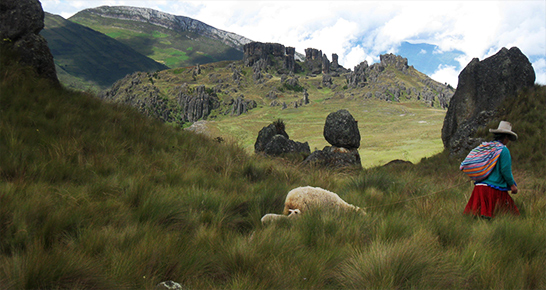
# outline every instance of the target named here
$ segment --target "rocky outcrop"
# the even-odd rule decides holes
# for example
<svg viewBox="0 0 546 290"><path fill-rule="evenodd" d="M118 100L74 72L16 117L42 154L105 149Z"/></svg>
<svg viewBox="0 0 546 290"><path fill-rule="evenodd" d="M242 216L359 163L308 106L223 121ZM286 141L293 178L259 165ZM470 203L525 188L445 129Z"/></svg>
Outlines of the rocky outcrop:
<svg viewBox="0 0 546 290"><path fill-rule="evenodd" d="M278 156L289 153L295 153L310 154L310 150L308 142L303 143L291 140L286 132L284 123L280 120L278 120L260 130L254 146L256 153L261 153L270 156Z"/></svg>
<svg viewBox="0 0 546 290"><path fill-rule="evenodd" d="M305 60L305 65L309 73L314 75L322 73L323 55L321 50L319 50L312 48L308 48L304 50L306 55Z"/></svg>
<svg viewBox="0 0 546 290"><path fill-rule="evenodd" d="M257 105L256 101L252 100L245 100L243 95L241 95L234 100L232 104L231 115L234 116L238 116L247 112L252 109L257 107Z"/></svg>
<svg viewBox="0 0 546 290"><path fill-rule="evenodd" d="M244 55L243 58L244 65L248 67L254 67L254 73L256 74L263 70L264 71L271 67L277 70L277 72L281 74L288 73L294 73L296 68L295 57L295 48L291 47L286 47L282 44L272 43L251 42L244 45L243 50Z"/></svg>
<svg viewBox="0 0 546 290"><path fill-rule="evenodd" d="M50 80L55 84L59 84L56 73L53 57L45 39L38 34L44 27L44 12L40 3L38 0L3 0L0 4L0 37L2 46L8 46L10 50L14 50L20 58L22 64L34 67L39 75Z"/></svg>
<svg viewBox="0 0 546 290"><path fill-rule="evenodd" d="M166 98L154 83L154 79L160 77L154 73L145 73L139 72L127 76L123 79L117 82L108 90L102 93L99 97L107 101L126 104L134 107L144 114L158 119L164 122L182 125L187 122L194 122L201 119L207 119L211 112L220 106L220 102L216 94L212 89L208 89L203 85L192 88L185 84L174 88L172 94L172 98Z"/></svg>
<svg viewBox="0 0 546 290"><path fill-rule="evenodd" d="M475 57L459 74L458 86L452 99L445 117L442 132L442 140L445 148L452 154L464 154L484 140L473 137L477 130L484 127L492 121L500 106L506 99L516 97L518 91L526 87L533 86L535 81L535 73L531 64L526 56L516 47L509 49L503 48L494 55L481 61Z"/></svg>
<svg viewBox="0 0 546 290"><path fill-rule="evenodd" d="M453 94L453 89L447 85L443 85L419 73L409 65L407 59L402 57L391 54L380 55L380 63L376 63L371 65L364 61L354 67L354 71L345 74L347 87L353 89L367 88L368 92L365 98L375 98L381 100L398 102L412 99L420 101L425 103L432 107L436 106L446 109ZM404 74L416 79L421 84L417 86L413 83L406 83L396 75L400 73Z"/></svg>
<svg viewBox="0 0 546 290"><path fill-rule="evenodd" d="M269 142L265 146L263 153L269 156L280 156L284 154L291 153L297 153L310 154L310 148L307 142L303 143L291 140L282 135L277 135L273 136Z"/></svg>
<svg viewBox="0 0 546 290"><path fill-rule="evenodd" d="M183 119L187 122L194 122L201 119L206 119L207 116L210 115L211 111L219 107L219 100L215 93L207 92L205 86L201 85L201 86L196 87L193 93L189 94L181 92L174 98L182 110Z"/></svg>
<svg viewBox="0 0 546 290"><path fill-rule="evenodd" d="M323 167L337 168L346 167L361 167L361 161L358 150L361 138L358 127L357 122L347 110L340 110L327 115L323 133L325 138L332 146L327 146L322 150L317 150L305 159L303 163L307 165L315 165Z"/></svg>

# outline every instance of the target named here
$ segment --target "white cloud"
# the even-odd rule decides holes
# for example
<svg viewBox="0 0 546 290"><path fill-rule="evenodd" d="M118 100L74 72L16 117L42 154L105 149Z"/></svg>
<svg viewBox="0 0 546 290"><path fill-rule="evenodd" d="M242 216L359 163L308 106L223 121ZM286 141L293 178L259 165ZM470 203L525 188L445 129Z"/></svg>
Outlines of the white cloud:
<svg viewBox="0 0 546 290"><path fill-rule="evenodd" d="M460 72L455 66L440 65L438 68L430 77L435 80L441 83L445 83L449 84L453 87L456 88L458 81L458 76Z"/></svg>
<svg viewBox="0 0 546 290"><path fill-rule="evenodd" d="M303 53L306 48L310 47L322 50L330 59L332 53L338 53L341 66L351 68L363 61L377 62L381 53L395 52L401 41L416 43L426 43L438 46L439 50L432 53L460 50L465 54L456 60L461 64L458 68L440 67L434 75L453 85L453 77L446 76L465 67L471 59L476 57L481 60L497 52L503 47L518 46L526 56L546 57L546 4L543 0L461 1L272 1L243 1L117 0L41 0L44 10L67 17L85 8L107 5L126 5L151 8L196 19L220 29L239 34L256 41L281 43L286 46L296 47L297 51ZM538 77L546 74L546 67L536 63L535 68Z"/></svg>
<svg viewBox="0 0 546 290"><path fill-rule="evenodd" d="M532 65L535 71L536 77L536 78L535 82L540 84L542 85L546 85L546 58L542 58L535 61L537 62L532 63Z"/></svg>

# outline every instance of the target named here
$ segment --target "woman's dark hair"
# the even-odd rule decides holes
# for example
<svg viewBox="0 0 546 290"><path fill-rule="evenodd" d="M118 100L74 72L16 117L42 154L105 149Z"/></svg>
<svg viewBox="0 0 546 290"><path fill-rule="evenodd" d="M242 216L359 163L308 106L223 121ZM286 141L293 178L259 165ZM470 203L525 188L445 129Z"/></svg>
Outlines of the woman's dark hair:
<svg viewBox="0 0 546 290"><path fill-rule="evenodd" d="M509 139L509 134L501 133L494 133L494 141L501 141L505 139L507 136Z"/></svg>

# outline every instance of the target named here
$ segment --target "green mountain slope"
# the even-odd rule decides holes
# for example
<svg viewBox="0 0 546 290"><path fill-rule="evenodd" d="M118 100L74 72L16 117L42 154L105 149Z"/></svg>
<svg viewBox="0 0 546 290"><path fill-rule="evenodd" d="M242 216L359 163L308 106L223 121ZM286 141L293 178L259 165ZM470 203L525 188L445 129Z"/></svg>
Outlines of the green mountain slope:
<svg viewBox="0 0 546 290"><path fill-rule="evenodd" d="M545 130L546 87L536 87L523 93L510 104L499 118L506 118L513 123L520 140L508 145L513 155L514 174L520 191L514 198L522 214L518 217L500 215L489 221L463 216L462 211L473 186L458 169L459 161L440 153L415 165L398 165L346 172L301 167L279 159L272 160L245 153L239 146L175 128L147 118L128 107L104 103L94 96L58 88L33 76L32 70L5 59L6 54L0 51L0 284L2 289L155 289L159 282L173 280L185 289L546 289L546 224L546 196L544 140ZM335 192L348 202L366 209L367 215L325 210L310 212L295 220L264 227L259 220L265 213L282 213L285 195L293 188L306 185L322 187ZM373 130L367 130L367 140L382 138L377 133L391 129L381 120L377 120ZM402 142L408 138L400 134L397 141ZM304 121L295 127L306 127Z"/></svg>
<svg viewBox="0 0 546 290"><path fill-rule="evenodd" d="M154 71L166 69L167 67L141 54L132 48L96 31L64 19L60 16L45 13L45 27L40 34L45 37L52 53L57 67L57 72L61 82L69 86L79 88L87 86L95 86L101 89L105 89L126 75L138 71Z"/></svg>
<svg viewBox="0 0 546 290"><path fill-rule="evenodd" d="M243 55L242 45L251 41L238 35L217 29L196 20L181 16L176 16L150 9L121 6L117 7L102 6L97 8L83 10L72 16L69 20L91 28L107 35L131 47L145 55L172 68L213 62L225 60L241 60Z"/></svg>

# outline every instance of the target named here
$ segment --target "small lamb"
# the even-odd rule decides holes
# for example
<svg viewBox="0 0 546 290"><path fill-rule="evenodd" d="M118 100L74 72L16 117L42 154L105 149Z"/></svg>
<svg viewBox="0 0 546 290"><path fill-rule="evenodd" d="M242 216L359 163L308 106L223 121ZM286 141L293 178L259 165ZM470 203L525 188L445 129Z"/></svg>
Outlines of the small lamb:
<svg viewBox="0 0 546 290"><path fill-rule="evenodd" d="M263 216L261 219L262 224L266 225L277 221L283 219L291 219L299 217L297 216L302 212L298 209L290 209L288 215L284 215L269 213Z"/></svg>

